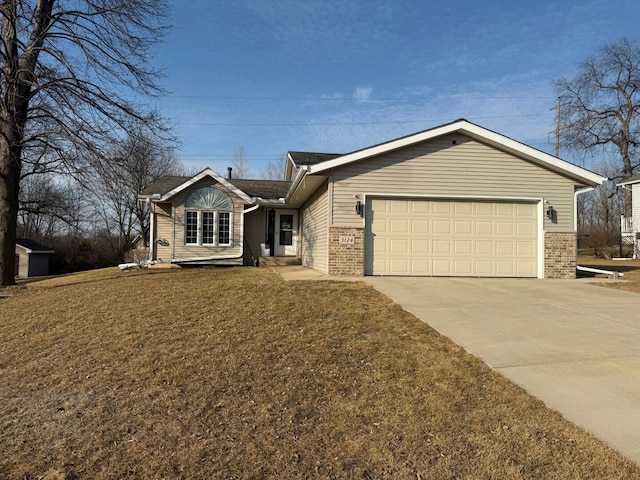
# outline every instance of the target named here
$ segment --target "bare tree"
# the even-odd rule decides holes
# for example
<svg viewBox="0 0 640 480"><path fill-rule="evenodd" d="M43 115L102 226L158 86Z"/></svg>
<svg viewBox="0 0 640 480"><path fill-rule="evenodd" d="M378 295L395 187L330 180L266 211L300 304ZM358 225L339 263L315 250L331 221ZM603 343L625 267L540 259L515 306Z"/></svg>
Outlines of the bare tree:
<svg viewBox="0 0 640 480"><path fill-rule="evenodd" d="M55 236L67 234L71 231L79 230L81 213L85 205L78 193L77 187L68 179L57 182L52 174L41 174L28 176L22 180L20 191L20 205L18 219L17 236L45 242Z"/></svg>
<svg viewBox="0 0 640 480"><path fill-rule="evenodd" d="M94 213L102 224L102 228L111 233L110 238L116 239L118 244L115 250L121 256L128 248L136 235L140 235L145 247L149 234L149 218L147 205L138 201L137 196L141 191L160 177L172 175L181 175L185 172L177 157L172 146L139 132L116 144L109 152L109 158L97 158L80 178L83 188L89 191Z"/></svg>
<svg viewBox="0 0 640 480"><path fill-rule="evenodd" d="M72 162L84 158L78 151L104 152L113 134L127 129L129 119L134 118L149 125L160 125L157 116L142 104L135 104L131 99L161 93L157 83L159 72L150 67L147 60L150 48L160 41L166 28L162 23L166 6L164 0L1 0L0 10L0 286L14 283L13 267L20 185L24 167L34 172L56 169L63 165L70 170L77 168Z"/></svg>
<svg viewBox="0 0 640 480"><path fill-rule="evenodd" d="M262 171L262 178L269 180L285 180L286 161L286 157L284 155L275 160L270 160L267 164Z"/></svg>
<svg viewBox="0 0 640 480"><path fill-rule="evenodd" d="M249 174L249 167L247 163L246 157L246 153L244 147L238 147L234 153L232 162L233 166L234 177L242 179L248 178Z"/></svg>
<svg viewBox="0 0 640 480"><path fill-rule="evenodd" d="M570 79L562 78L555 81L556 91L561 100L560 119L560 137L563 145L572 149L601 149L604 155L615 153L619 160L615 178L619 180L631 177L638 168L638 148L640 139L640 47L637 42L624 38L616 42L605 45L593 56L588 58L580 64L576 76ZM631 216L631 196L626 193L624 212L626 216Z"/></svg>

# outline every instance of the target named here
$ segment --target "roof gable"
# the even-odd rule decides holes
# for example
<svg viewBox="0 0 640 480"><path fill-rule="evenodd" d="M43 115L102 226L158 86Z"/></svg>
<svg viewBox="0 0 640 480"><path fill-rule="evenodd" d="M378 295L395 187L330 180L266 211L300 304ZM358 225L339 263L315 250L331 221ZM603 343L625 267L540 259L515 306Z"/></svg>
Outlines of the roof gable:
<svg viewBox="0 0 640 480"><path fill-rule="evenodd" d="M200 181L208 176L212 178L227 188L247 203L253 203L253 199L244 192L232 184L213 170L209 168L207 168L196 175L181 183L161 196L160 201L166 200L174 196L178 193Z"/></svg>
<svg viewBox="0 0 640 480"><path fill-rule="evenodd" d="M587 185L600 185L606 178L507 137L472 123L464 119L460 119L451 123L355 151L335 158L307 166L307 174L316 174L345 165L422 142L428 141L452 133L461 133L496 148L525 158L535 163L567 176Z"/></svg>
<svg viewBox="0 0 640 480"><path fill-rule="evenodd" d="M216 174L216 176L210 175L215 179L237 194L241 192L240 197L252 204L255 198L268 199L280 199L285 197L291 184L291 181L261 180L235 179L223 179L220 175ZM180 176L170 176L162 177L142 191L139 196L143 198L152 198L157 201L164 201L168 199L208 175L207 171L215 173L212 169L207 169L194 177Z"/></svg>

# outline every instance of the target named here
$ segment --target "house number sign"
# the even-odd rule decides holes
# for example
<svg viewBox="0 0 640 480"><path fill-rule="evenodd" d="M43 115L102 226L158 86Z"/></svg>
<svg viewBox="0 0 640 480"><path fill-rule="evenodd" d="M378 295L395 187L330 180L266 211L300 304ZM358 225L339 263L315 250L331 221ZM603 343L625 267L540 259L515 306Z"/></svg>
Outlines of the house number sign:
<svg viewBox="0 0 640 480"><path fill-rule="evenodd" d="M339 239L339 244L342 245L355 245L355 237L353 236L340 236Z"/></svg>

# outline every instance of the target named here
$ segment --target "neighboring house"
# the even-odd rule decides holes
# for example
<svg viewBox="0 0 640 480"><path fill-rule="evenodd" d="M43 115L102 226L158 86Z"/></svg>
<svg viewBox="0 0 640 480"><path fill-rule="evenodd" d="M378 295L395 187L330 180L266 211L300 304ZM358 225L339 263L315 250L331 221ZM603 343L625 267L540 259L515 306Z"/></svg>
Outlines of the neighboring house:
<svg viewBox="0 0 640 480"><path fill-rule="evenodd" d="M337 276L388 275L574 278L576 262L576 196L602 183L605 178L463 119L434 128L346 154L289 152L285 182L226 179L208 168L193 177L166 177L145 190L139 195L151 208L150 260L159 262L244 264L250 266L261 251L261 244L268 244L271 255L299 257L303 265Z"/></svg>
<svg viewBox="0 0 640 480"><path fill-rule="evenodd" d="M631 217L622 216L621 221L621 231L623 244L633 245L633 258L640 258L640 174L637 174L618 184L618 186L631 190L632 200L632 213Z"/></svg>
<svg viewBox="0 0 640 480"><path fill-rule="evenodd" d="M17 239L15 251L15 265L14 263L15 275L18 278L24 278L38 276L45 276L49 274L49 267L50 257L55 251L34 241L26 239Z"/></svg>

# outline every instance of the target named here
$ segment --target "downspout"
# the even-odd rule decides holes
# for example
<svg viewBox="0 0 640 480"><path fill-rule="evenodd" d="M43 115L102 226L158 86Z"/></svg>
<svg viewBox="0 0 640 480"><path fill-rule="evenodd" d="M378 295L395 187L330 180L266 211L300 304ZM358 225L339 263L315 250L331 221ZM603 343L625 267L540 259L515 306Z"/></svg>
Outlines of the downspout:
<svg viewBox="0 0 640 480"><path fill-rule="evenodd" d="M574 230L577 234L578 225L577 224L577 195L587 193L592 191L596 188L589 186L591 187L585 187L574 191L574 217L573 222L574 226Z"/></svg>
<svg viewBox="0 0 640 480"><path fill-rule="evenodd" d="M152 203L150 198L147 198L146 201L149 212L150 217L149 224L149 243L148 248L149 246L148 262L153 261L155 252L155 234L154 230L155 226L155 208L152 209Z"/></svg>

